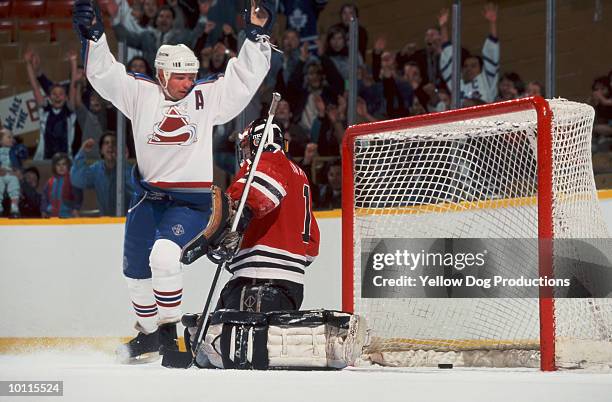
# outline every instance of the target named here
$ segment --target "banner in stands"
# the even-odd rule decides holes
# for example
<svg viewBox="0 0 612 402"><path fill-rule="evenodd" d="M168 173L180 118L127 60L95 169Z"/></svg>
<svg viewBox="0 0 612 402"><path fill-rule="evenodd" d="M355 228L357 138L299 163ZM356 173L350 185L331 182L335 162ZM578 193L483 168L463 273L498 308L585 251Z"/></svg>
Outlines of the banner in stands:
<svg viewBox="0 0 612 402"><path fill-rule="evenodd" d="M12 131L14 135L18 135L39 130L40 126L38 111L32 90L9 97L0 100L0 125Z"/></svg>

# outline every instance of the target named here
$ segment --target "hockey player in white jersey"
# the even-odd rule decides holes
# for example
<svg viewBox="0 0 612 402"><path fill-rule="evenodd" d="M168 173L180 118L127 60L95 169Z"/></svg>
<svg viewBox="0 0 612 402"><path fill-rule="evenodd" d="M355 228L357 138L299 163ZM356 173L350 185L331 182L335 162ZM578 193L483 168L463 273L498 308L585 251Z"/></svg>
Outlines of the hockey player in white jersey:
<svg viewBox="0 0 612 402"><path fill-rule="evenodd" d="M143 75L126 73L125 66L116 61L109 49L98 7L89 0L76 0L73 15L74 25L83 45L83 57L87 77L96 91L121 111L132 123L138 165L134 170L136 192L127 215L124 242L123 273L126 278L132 304L137 317L137 336L117 351L122 362L148 361L158 357L165 349L177 349L176 323L181 319L181 304L183 284L180 256L182 247L206 226L211 212L211 189L213 172L212 141L212 126L228 122L245 108L269 71L271 52L268 35L272 27L274 18L272 0L252 1L250 10L245 13L247 38L237 57L229 61L224 75L214 80L194 81L200 64L192 51L184 45L159 47L155 62L157 82Z"/></svg>

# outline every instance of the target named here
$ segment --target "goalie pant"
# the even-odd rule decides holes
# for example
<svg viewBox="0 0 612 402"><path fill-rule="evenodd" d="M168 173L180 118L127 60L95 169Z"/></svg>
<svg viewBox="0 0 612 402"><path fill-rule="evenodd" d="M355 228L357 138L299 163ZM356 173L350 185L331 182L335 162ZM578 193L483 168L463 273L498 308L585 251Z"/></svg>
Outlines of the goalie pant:
<svg viewBox="0 0 612 402"><path fill-rule="evenodd" d="M311 208L312 202L310 185L304 172L294 163L287 158L279 146L271 146L269 150L265 150L262 154L248 194L246 204L254 216L246 229L240 248L228 266L228 270L233 274L233 279L241 277L284 280L303 284L305 270L319 253L319 229ZM244 163L235 180L227 190L227 194L234 200L239 200L244 188L250 164Z"/></svg>
<svg viewBox="0 0 612 402"><path fill-rule="evenodd" d="M211 324L207 332L201 349L213 366L228 369L256 369L260 370L275 369L326 369L331 368L340 369L353 364L360 355L365 338L365 326L359 316L336 311L317 310L311 311L279 311L267 313L259 313L230 310L221 310L214 313L211 318Z"/></svg>

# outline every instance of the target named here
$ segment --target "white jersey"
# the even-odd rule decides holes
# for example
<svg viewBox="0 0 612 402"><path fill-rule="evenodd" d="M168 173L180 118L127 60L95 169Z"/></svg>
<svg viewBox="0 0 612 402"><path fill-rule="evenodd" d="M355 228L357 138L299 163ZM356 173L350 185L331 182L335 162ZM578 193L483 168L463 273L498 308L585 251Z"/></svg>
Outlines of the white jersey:
<svg viewBox="0 0 612 402"><path fill-rule="evenodd" d="M497 85L499 78L500 47L497 37L488 36L485 40L482 50L482 58L483 64L481 73L469 82L465 82L462 78L460 85L461 99L479 99L485 102L489 103L494 101L497 95ZM441 74L446 83L450 91L452 88L452 69L453 49L451 43L447 42L443 46L439 62Z"/></svg>
<svg viewBox="0 0 612 402"><path fill-rule="evenodd" d="M96 91L121 111L132 123L137 160L141 178L152 186L170 191L205 191L212 185L213 173L212 144L213 126L229 122L246 107L264 79L270 67L271 49L269 43L246 40L237 58L233 58L229 61L224 75L213 81L197 81L186 97L178 101L167 101L160 85L143 75L126 73L124 65L116 61L109 48L104 34L97 42L89 41L85 59L87 77Z"/></svg>

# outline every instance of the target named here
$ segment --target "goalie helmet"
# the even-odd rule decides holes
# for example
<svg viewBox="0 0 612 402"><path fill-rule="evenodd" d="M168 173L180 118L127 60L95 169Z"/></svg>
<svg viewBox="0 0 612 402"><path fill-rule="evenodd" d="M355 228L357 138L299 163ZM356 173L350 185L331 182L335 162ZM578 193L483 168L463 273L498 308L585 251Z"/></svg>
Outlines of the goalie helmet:
<svg viewBox="0 0 612 402"><path fill-rule="evenodd" d="M267 119L268 118L260 118L255 120L238 135L241 152L241 158L242 160L254 158L256 152L262 140ZM288 148L288 142L284 137L283 131L277 122L273 120L270 127L273 134L273 145L283 150L283 152L287 152ZM248 144L251 155L246 155L245 149Z"/></svg>
<svg viewBox="0 0 612 402"><path fill-rule="evenodd" d="M167 90L168 82L172 73L191 74L197 74L199 69L199 62L191 49L181 43L177 45L163 45L158 49L154 63L157 73L162 72L164 76L165 80L164 90Z"/></svg>

